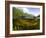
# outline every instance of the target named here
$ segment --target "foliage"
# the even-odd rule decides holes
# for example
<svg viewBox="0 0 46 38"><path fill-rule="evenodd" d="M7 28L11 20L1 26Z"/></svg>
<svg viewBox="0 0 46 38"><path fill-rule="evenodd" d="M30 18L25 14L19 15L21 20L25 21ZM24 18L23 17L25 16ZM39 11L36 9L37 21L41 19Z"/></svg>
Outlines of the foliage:
<svg viewBox="0 0 46 38"><path fill-rule="evenodd" d="M34 15L30 14L24 13L22 9L17 8L13 7L13 30L29 30L40 29L40 19L34 19L36 18L32 19L20 19L16 17L23 16L28 16L32 18L32 17L36 17ZM39 15L38 17L40 17Z"/></svg>

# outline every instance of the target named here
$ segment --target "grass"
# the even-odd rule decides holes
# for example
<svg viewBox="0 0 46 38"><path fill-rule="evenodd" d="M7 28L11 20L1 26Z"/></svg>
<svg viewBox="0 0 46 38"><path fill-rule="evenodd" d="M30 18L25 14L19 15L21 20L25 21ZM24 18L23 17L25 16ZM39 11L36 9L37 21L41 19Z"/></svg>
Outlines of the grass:
<svg viewBox="0 0 46 38"><path fill-rule="evenodd" d="M34 20L36 19L13 19L13 29L14 31L19 30L35 30L40 29L40 19Z"/></svg>

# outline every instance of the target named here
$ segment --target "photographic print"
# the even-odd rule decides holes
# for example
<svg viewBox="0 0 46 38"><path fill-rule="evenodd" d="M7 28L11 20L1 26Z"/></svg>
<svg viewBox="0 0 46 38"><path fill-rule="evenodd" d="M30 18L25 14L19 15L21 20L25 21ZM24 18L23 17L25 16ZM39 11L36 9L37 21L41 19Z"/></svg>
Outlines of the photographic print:
<svg viewBox="0 0 46 38"><path fill-rule="evenodd" d="M44 4L43 3L37 3L37 4L36 3L30 3L30 2L27 3L27 2L26 3L24 2L24 5L23 2L6 2L7 6L6 8L7 8L7 16L6 16L7 17L6 20L8 21L6 23L7 26L6 27L7 27L7 30L9 32L8 34L6 34L8 36L9 33L9 36L30 36L30 35L41 35L44 34L44 23L43 22L44 22L44 13L43 13L45 11L43 10L44 9ZM8 18L9 20L7 20ZM37 5L37 4L39 4ZM9 28L9 29L8 28ZM7 32L6 33L7 33Z"/></svg>
<svg viewBox="0 0 46 38"><path fill-rule="evenodd" d="M13 31L20 30L39 30L40 28L40 8L36 8L26 7L13 7L13 14L12 12L13 16Z"/></svg>

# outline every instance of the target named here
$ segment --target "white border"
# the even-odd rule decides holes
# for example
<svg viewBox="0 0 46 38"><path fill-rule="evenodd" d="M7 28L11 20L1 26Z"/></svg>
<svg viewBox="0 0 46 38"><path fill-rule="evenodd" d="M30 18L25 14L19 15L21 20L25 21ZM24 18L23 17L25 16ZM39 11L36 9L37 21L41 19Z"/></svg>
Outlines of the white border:
<svg viewBox="0 0 46 38"><path fill-rule="evenodd" d="M43 16L42 11L42 6L30 5L22 5L14 4L10 4L10 34L17 34L28 33L37 33L42 32L42 14ZM18 31L12 31L13 27L12 29L13 25L12 20L12 8L15 7L27 7L31 8L29 7L34 8L40 8L40 30L30 30Z"/></svg>

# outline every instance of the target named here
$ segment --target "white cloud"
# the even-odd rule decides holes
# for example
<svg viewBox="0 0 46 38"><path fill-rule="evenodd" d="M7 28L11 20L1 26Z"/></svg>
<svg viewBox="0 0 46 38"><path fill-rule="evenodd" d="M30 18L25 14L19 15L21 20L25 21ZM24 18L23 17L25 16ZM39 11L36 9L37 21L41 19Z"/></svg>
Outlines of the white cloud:
<svg viewBox="0 0 46 38"><path fill-rule="evenodd" d="M29 10L26 8L22 8L24 12L29 13Z"/></svg>

